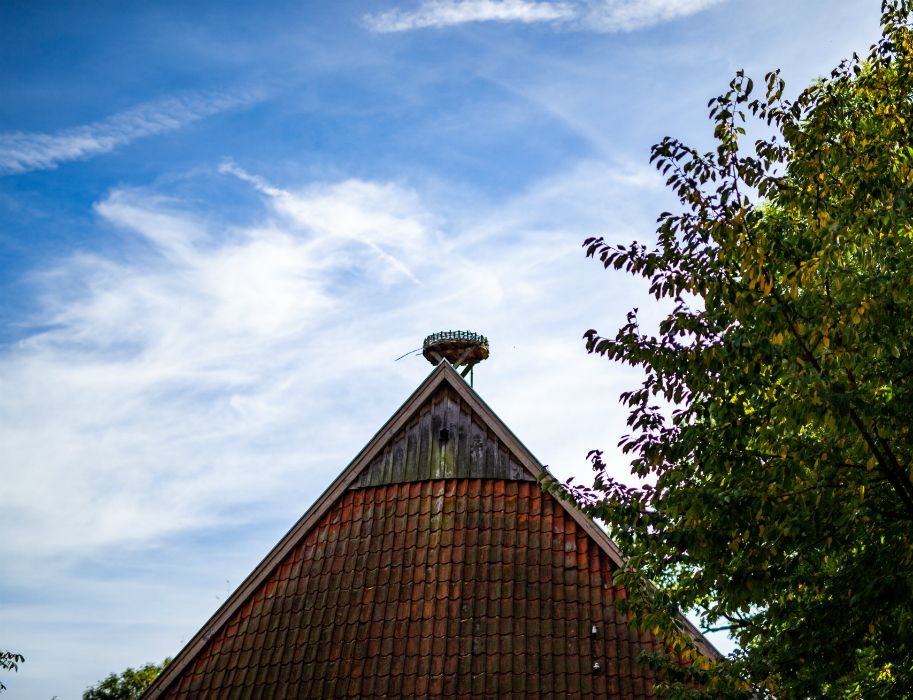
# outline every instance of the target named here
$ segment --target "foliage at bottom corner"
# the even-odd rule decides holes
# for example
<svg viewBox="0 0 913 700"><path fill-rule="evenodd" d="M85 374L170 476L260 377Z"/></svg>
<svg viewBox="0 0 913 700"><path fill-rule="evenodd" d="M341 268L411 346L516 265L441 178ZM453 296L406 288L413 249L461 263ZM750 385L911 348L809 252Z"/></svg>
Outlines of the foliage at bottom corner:
<svg viewBox="0 0 913 700"><path fill-rule="evenodd" d="M682 212L660 214L656 242L621 245L596 237L585 242L587 253L608 268L645 278L653 295L671 309L655 331L641 329L636 308L613 337L587 332L588 351L644 370L644 383L622 395L631 432L620 444L638 481L634 486L615 481L600 452L590 454L597 477L592 489L567 484L564 491L605 524L628 560L619 577L629 591L628 612L633 622L665 639L668 655L649 662L665 667L661 691L671 697L842 698L913 698L913 229L913 1L885 0L882 5L882 36L865 57L852 56L790 101L778 70L768 74L758 97L752 80L740 71L724 94L709 103L717 148L703 154L670 137L653 148L653 160L682 204ZM689 663L694 650L683 630L679 610L699 611L704 629L727 630L739 647L730 657Z"/></svg>
<svg viewBox="0 0 913 700"><path fill-rule="evenodd" d="M83 700L137 700L168 664L172 659L167 658L160 664L148 663L138 668L128 668L119 674L112 673L96 685L86 689L83 694Z"/></svg>
<svg viewBox="0 0 913 700"><path fill-rule="evenodd" d="M23 655L15 652L11 652L7 650L0 650L0 670L11 671L18 671L18 666L26 660ZM6 690L6 686L0 681L0 692Z"/></svg>

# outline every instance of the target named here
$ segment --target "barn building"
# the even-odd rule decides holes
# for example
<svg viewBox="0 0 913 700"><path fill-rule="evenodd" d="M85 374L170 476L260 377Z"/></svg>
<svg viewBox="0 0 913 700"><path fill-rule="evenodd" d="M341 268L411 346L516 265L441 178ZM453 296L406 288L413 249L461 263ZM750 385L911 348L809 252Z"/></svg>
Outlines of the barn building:
<svg viewBox="0 0 913 700"><path fill-rule="evenodd" d="M652 671L636 661L639 651L659 648L653 635L633 628L613 604L627 592L613 581L623 558L605 532L575 508L543 491L535 480L544 469L450 363L439 355L435 369L170 664L143 696L148 699L248 698L519 697L619 698L645 700L654 696ZM717 652L690 627L700 649L712 657Z"/></svg>

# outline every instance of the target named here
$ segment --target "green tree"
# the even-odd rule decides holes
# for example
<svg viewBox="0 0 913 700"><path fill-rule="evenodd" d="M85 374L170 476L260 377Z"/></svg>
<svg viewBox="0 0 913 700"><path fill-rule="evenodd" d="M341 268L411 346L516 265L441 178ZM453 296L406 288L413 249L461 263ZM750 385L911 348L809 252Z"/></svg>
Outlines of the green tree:
<svg viewBox="0 0 913 700"><path fill-rule="evenodd" d="M0 650L0 670L17 672L19 664L24 663L24 657L20 654L8 651ZM0 692L6 689L6 686L0 681Z"/></svg>
<svg viewBox="0 0 913 700"><path fill-rule="evenodd" d="M588 351L644 369L643 385L623 394L631 432L621 443L639 483L632 486L611 479L599 451L590 454L597 476L592 489L566 484L565 491L606 524L630 562L621 579L632 593L627 609L637 623L664 633L679 662L696 657L673 611L700 610L705 629L728 629L740 646L728 659L671 673L667 689L674 695L700 695L696 682L712 697L913 697L913 223L913 39L910 0L882 3L882 36L864 59L855 55L790 101L778 70L767 75L763 97L756 97L752 81L739 71L725 94L709 102L716 148L703 154L669 137L653 148L652 158L683 206L681 212L660 214L656 244L613 245L598 237L585 242L587 253L608 267L648 279L655 298L669 300L671 310L654 331L640 329L636 308L613 337L586 332ZM764 135L746 147L747 129Z"/></svg>
<svg viewBox="0 0 913 700"><path fill-rule="evenodd" d="M113 673L96 685L86 689L83 694L83 700L136 700L160 673L171 660L167 658L160 664L148 663L136 669L128 668L119 675Z"/></svg>

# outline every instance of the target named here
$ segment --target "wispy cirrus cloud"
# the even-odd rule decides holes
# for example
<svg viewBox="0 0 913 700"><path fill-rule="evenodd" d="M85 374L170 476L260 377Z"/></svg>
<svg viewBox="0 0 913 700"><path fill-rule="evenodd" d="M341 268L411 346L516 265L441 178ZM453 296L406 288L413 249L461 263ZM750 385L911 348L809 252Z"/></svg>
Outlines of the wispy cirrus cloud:
<svg viewBox="0 0 913 700"><path fill-rule="evenodd" d="M0 442L4 447L4 469L0 556L85 557L106 547L128 546L239 519L237 513L257 514L257 505L293 500L293 512L315 497L428 370L421 359L392 361L435 329L469 327L491 335L500 370L486 373L487 394L522 431L561 446L548 457L556 467L580 460L588 447L548 433L534 395L542 391L557 415L574 415L580 439L595 441L603 429L604 411L579 400L599 379L578 338L588 322L582 268L602 280L601 271L584 260L579 245L583 233L608 220L606 192L623 201L646 186L613 167L592 163L536 186L521 197L488 210L468 206L468 219L458 222L435 213L439 206L401 183L352 179L287 188L226 162L221 173L247 183L262 197L263 209L244 227L211 217L218 205L182 202L148 189L116 189L94 207L101 220L140 242L125 256L82 253L46 266L35 281L43 293L36 333L0 350ZM613 227L624 226L622 211L615 211Z"/></svg>
<svg viewBox="0 0 913 700"><path fill-rule="evenodd" d="M365 20L370 28L378 32L396 32L427 28L446 27L475 22L511 22L528 23L553 22L572 18L576 14L571 5L563 2L547 2L528 0L425 0L414 10L409 11L396 9L366 16Z"/></svg>
<svg viewBox="0 0 913 700"><path fill-rule="evenodd" d="M0 530L13 534L0 545L0 550L76 554L112 544L138 542L225 518L223 507L241 493L256 500L294 463L307 471L325 450L319 447L303 458L303 445L288 449L309 432L293 425L339 392L316 389L341 380L348 368L333 367L340 346L351 340L348 322L359 312L352 307L355 288L381 295L414 283L386 273L391 258L406 264L427 244L423 216L409 192L390 184L346 180L293 193L263 184L267 211L252 227L213 226L181 203L144 189L117 189L94 207L101 219L144 244L126 261L95 254L78 254L44 270L36 282L44 289L42 314L45 330L0 353L0 437L6 463L18 466L4 474L4 502ZM409 231L400 239L388 228L399 221Z"/></svg>
<svg viewBox="0 0 913 700"><path fill-rule="evenodd" d="M578 16L578 26L595 31L608 32L631 31L695 14L726 1L724 0L594 0L582 3Z"/></svg>
<svg viewBox="0 0 913 700"><path fill-rule="evenodd" d="M147 102L99 121L53 133L27 132L19 131L0 133L0 174L11 174L53 168L64 162L82 159L107 152L141 138L179 129L216 113L249 105L261 99L263 94L254 91L236 93L214 92L185 93Z"/></svg>
<svg viewBox="0 0 913 700"><path fill-rule="evenodd" d="M542 23L585 31L610 32L630 31L693 14L726 0L435 0L423 0L413 10L395 9L364 16L365 22L371 30L382 33L399 32L428 28L440 28L482 22Z"/></svg>

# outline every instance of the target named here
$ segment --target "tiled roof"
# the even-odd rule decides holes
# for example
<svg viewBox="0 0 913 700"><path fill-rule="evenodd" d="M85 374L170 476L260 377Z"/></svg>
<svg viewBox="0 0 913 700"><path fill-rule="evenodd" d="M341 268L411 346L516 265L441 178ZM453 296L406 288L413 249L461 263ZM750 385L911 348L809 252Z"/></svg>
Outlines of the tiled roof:
<svg viewBox="0 0 913 700"><path fill-rule="evenodd" d="M624 592L612 585L613 564L557 502L533 483L501 480L449 479L349 490L219 633L164 696L171 698L223 697L242 690L245 697L312 697L398 697L404 695L453 695L558 693L588 696L648 697L650 682L643 668L633 661L640 648L653 644L648 638L641 640L618 614L611 602ZM597 662L606 672L593 673Z"/></svg>
<svg viewBox="0 0 913 700"><path fill-rule="evenodd" d="M621 560L605 534L582 515L540 489L532 480L541 466L451 368L441 364L148 690L148 698L427 697L653 697L651 672L635 661L638 651L656 649L657 641L630 626L612 602L626 593L612 581Z"/></svg>

